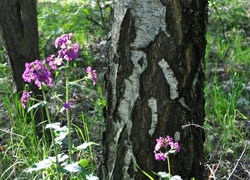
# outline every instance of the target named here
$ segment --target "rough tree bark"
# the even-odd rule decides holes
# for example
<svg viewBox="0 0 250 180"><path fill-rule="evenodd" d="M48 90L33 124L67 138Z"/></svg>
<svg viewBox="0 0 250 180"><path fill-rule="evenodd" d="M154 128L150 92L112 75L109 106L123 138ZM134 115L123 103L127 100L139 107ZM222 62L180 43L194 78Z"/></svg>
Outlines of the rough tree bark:
<svg viewBox="0 0 250 180"><path fill-rule="evenodd" d="M183 179L203 179L203 151L204 133L201 127L204 122L204 58L206 42L205 37L207 17L207 0L114 0L113 5L114 12L113 18L109 65L107 75L107 86L108 96L105 114L106 128L103 139L103 154L104 158L103 165L104 179L146 179L142 172L136 168L136 164L153 176L152 172L167 171L167 162L159 162L154 159L153 149L156 143L155 139L161 136L171 135L181 146L181 152L174 156L170 156L172 175L181 175Z"/></svg>
<svg viewBox="0 0 250 180"><path fill-rule="evenodd" d="M22 80L22 75L25 69L25 63L33 61L40 58L39 49L39 45L38 26L37 21L36 0L0 0L0 34L6 51L8 56L8 60L12 70L13 88L18 94L23 91L25 83L23 79ZM31 86L31 90L37 95L37 98L41 98L41 93L34 84ZM40 121L42 111L37 111L35 119L37 125Z"/></svg>
<svg viewBox="0 0 250 180"><path fill-rule="evenodd" d="M0 31L8 56L11 67L12 72L14 89L18 92L22 91L25 83L22 78L22 74L25 68L25 62L30 62L40 58L39 52L39 45L38 28L37 21L36 0L0 0L0 11L1 9L0 18Z"/></svg>

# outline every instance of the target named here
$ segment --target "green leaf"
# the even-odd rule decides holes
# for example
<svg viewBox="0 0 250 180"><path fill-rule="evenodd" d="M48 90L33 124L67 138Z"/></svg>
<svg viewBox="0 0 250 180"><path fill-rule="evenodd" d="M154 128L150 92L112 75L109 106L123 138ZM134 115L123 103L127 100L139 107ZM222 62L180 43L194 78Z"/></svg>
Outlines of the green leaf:
<svg viewBox="0 0 250 180"><path fill-rule="evenodd" d="M181 176L176 175L172 177L171 176L170 180L182 180Z"/></svg>
<svg viewBox="0 0 250 180"><path fill-rule="evenodd" d="M90 142L86 143L86 142L80 145L73 149L76 150L84 150L88 147L92 145L98 145L98 144L94 142Z"/></svg>
<svg viewBox="0 0 250 180"><path fill-rule="evenodd" d="M62 145L60 144L62 144L64 139L65 139L68 134L68 132L60 132L56 138L55 139L56 144Z"/></svg>
<svg viewBox="0 0 250 180"><path fill-rule="evenodd" d="M51 166L53 163L54 162L50 159L43 159L43 160L37 163L36 163L29 168L24 171L27 172L31 172L36 171L47 168L51 167Z"/></svg>
<svg viewBox="0 0 250 180"><path fill-rule="evenodd" d="M60 168L60 172L64 173L67 172L75 173L76 172L82 172L86 173L85 169L79 165L79 164L75 162L76 163L67 164L63 167Z"/></svg>
<svg viewBox="0 0 250 180"><path fill-rule="evenodd" d="M61 72L57 70L56 70L55 73L56 78L59 74Z"/></svg>
<svg viewBox="0 0 250 180"><path fill-rule="evenodd" d="M80 178L78 177L71 177L70 180L80 180Z"/></svg>
<svg viewBox="0 0 250 180"><path fill-rule="evenodd" d="M89 163L87 159L83 159L79 161L78 160L78 164L83 167L85 168L88 164Z"/></svg>
<svg viewBox="0 0 250 180"><path fill-rule="evenodd" d="M162 178L166 180L170 180L171 178L171 174L164 172L158 172L157 175L158 175Z"/></svg>
<svg viewBox="0 0 250 180"><path fill-rule="evenodd" d="M60 123L50 123L52 124L47 124L45 128L47 129L52 128L56 130L58 130L62 127L60 127Z"/></svg>
<svg viewBox="0 0 250 180"><path fill-rule="evenodd" d="M99 180L99 178L98 177L93 175L94 174L89 174L91 175L87 175L86 179L89 180Z"/></svg>
<svg viewBox="0 0 250 180"><path fill-rule="evenodd" d="M139 165L135 164L143 173L144 174L151 180L154 180L153 177L152 177L138 166Z"/></svg>
<svg viewBox="0 0 250 180"><path fill-rule="evenodd" d="M28 109L28 113L29 112L33 109L35 109L39 107L43 107L48 103L44 101L40 101L42 102L39 102L35 104Z"/></svg>
<svg viewBox="0 0 250 180"><path fill-rule="evenodd" d="M167 152L167 156L169 156L171 154L177 154L177 150L176 149L172 149Z"/></svg>
<svg viewBox="0 0 250 180"><path fill-rule="evenodd" d="M80 178L75 176L73 177L71 177L70 180L80 180Z"/></svg>
<svg viewBox="0 0 250 180"><path fill-rule="evenodd" d="M61 162L62 162L68 159L70 157L68 155L64 154L58 154L58 161ZM52 157L54 160L55 163L55 157Z"/></svg>

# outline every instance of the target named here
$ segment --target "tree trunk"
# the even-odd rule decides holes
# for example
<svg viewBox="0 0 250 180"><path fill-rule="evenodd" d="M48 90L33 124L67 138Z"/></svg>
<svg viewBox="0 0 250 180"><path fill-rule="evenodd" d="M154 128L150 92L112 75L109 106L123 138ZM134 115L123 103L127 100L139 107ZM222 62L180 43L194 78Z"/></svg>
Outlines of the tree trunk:
<svg viewBox="0 0 250 180"><path fill-rule="evenodd" d="M153 152L157 137L169 135L179 142L182 151L176 155L170 157L172 175L179 175L184 179L189 179L193 177L198 180L204 179L203 155L204 130L200 127L204 124L204 58L206 42L205 37L207 17L207 0L176 0L172 1L164 0L136 0L132 1L122 0L114 0L113 7L114 11L113 18L111 43L107 76L107 86L108 96L105 114L106 128L103 139L103 165L104 179L146 179L145 175L137 168L136 164L149 174L154 176L152 172L167 171L167 162L155 161Z"/></svg>
<svg viewBox="0 0 250 180"><path fill-rule="evenodd" d="M25 69L25 63L33 61L39 58L39 41L38 32L36 4L36 0L1 0L0 3L1 14L0 15L0 21L1 35L6 49L11 67L13 77L13 81L14 89L18 92L22 91L25 83L22 78L22 74Z"/></svg>
<svg viewBox="0 0 250 180"><path fill-rule="evenodd" d="M39 45L38 26L37 21L36 0L0 0L0 34L4 44L5 49L8 55L8 60L11 67L12 72L13 84L13 89L18 93L22 92L24 88L25 83L22 77L22 75L25 69L25 63L33 61L40 58L39 51ZM41 99L41 93L37 87L33 83L30 87L34 94L38 95L37 98ZM37 111L35 119L37 125L40 121L42 111Z"/></svg>

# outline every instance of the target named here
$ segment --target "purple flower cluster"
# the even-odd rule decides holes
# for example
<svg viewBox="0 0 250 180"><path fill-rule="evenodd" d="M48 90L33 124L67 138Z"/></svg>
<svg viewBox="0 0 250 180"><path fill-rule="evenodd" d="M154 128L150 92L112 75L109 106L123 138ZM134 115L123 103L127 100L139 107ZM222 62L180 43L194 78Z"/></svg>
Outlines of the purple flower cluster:
<svg viewBox="0 0 250 180"><path fill-rule="evenodd" d="M167 138L159 137L160 138L156 139L156 143L157 142L154 150L155 158L156 160L161 161L165 161L170 151L174 150L178 152L180 152L180 147L178 143L179 142L175 142L172 140L174 139L169 136L165 137ZM170 149L168 152L167 149L169 146L170 148Z"/></svg>
<svg viewBox="0 0 250 180"><path fill-rule="evenodd" d="M74 35L73 33L68 33L70 34L65 34L60 37L57 38L55 42L55 46L56 48L59 47L62 49L58 51L58 57L56 58L63 58L67 60L72 60L78 57L78 53L79 45L77 44L72 44L71 37L75 36Z"/></svg>
<svg viewBox="0 0 250 180"><path fill-rule="evenodd" d="M24 64L26 68L22 76L25 82L31 83L29 82L34 81L38 88L39 88L42 86L48 86L53 87L52 80L51 75L52 77L52 73L47 68L44 64L46 62L42 61L36 60L33 62Z"/></svg>
<svg viewBox="0 0 250 180"><path fill-rule="evenodd" d="M26 106L26 104L28 100L29 99L31 94L32 94L32 91L28 92L24 91L23 92L21 99L22 106L25 110Z"/></svg>
<svg viewBox="0 0 250 180"><path fill-rule="evenodd" d="M34 81L38 88L42 88L44 86L48 86L52 88L53 86L52 81L52 77L51 79L52 74L50 70L57 70L57 68L63 64L63 60L71 61L72 60L78 57L79 44L73 44L71 40L71 38L75 35L72 33L68 33L70 34L65 34L59 37L55 40L55 47L60 49L57 56L53 55L50 55L46 60L48 61L43 61L35 60L34 62L28 63L25 64L25 68L26 68L22 76L25 82L32 83L30 82ZM88 77L89 78L93 80L93 84L95 85L97 81L97 78L96 71L91 69L91 67L87 67L87 71ZM24 91L21 99L22 105L25 109L27 100L30 96L31 92L28 92ZM72 103L68 102L64 104L64 108L69 109L71 109L71 104Z"/></svg>
<svg viewBox="0 0 250 180"><path fill-rule="evenodd" d="M88 74L88 78L93 80L93 84L94 86L97 82L97 79L96 70L92 70L90 66L88 66L86 70L87 74Z"/></svg>
<svg viewBox="0 0 250 180"><path fill-rule="evenodd" d="M51 56L47 58L48 63L49 61L49 67L50 65L51 69L55 70L58 68L56 67L62 65L63 59L71 61L72 60L78 57L79 44L72 44L71 37L75 36L74 35L73 33L68 33L70 34L65 34L57 38L55 42L55 46L56 48L60 47L60 49L58 52L57 58L55 55L49 55Z"/></svg>

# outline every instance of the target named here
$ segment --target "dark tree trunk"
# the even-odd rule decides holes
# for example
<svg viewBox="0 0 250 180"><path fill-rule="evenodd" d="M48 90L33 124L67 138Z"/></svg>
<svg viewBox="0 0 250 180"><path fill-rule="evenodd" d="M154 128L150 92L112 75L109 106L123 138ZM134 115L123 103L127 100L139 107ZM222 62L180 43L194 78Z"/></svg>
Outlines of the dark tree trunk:
<svg viewBox="0 0 250 180"><path fill-rule="evenodd" d="M176 155L170 156L172 175L180 175L184 179L189 179L193 177L198 180L203 179L203 151L204 133L201 127L204 122L204 58L206 42L205 37L207 17L207 0L175 1L161 0L139 0L133 1L115 0L113 4L114 11L113 18L109 65L107 75L107 88L108 94L106 116L106 127L103 140L103 152L104 160L103 165L104 179L147 179L137 167L136 163L144 170L153 176L152 172L167 171L167 162L159 162L155 160L153 152L157 137L169 135L181 144L181 152Z"/></svg>
<svg viewBox="0 0 250 180"><path fill-rule="evenodd" d="M39 41L38 32L36 4L36 0L0 0L0 11L1 9L0 18L0 22L1 34L8 56L11 67L13 77L13 81L14 89L18 92L22 91L25 83L22 78L22 74L25 69L25 63L33 61L39 58Z"/></svg>
<svg viewBox="0 0 250 180"><path fill-rule="evenodd" d="M25 83L23 79L22 80L22 75L25 69L25 62L31 62L39 58L39 47L38 26L37 21L36 0L0 0L0 34L4 44L5 49L8 55L8 61L11 66L13 81L14 90L18 93L22 92L24 88ZM38 98L41 98L41 92L33 84L30 89L36 94ZM38 111L35 118L36 124L40 123L41 113Z"/></svg>

